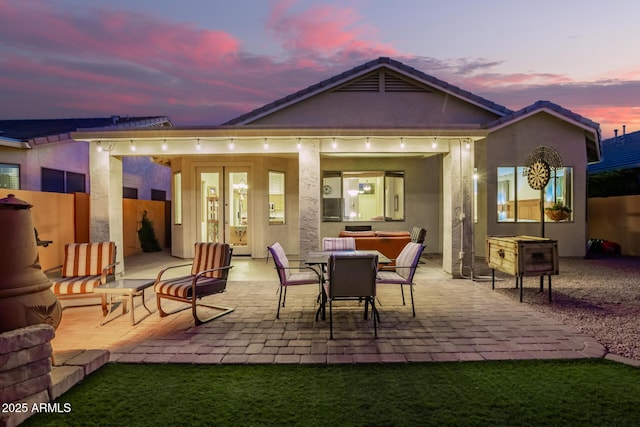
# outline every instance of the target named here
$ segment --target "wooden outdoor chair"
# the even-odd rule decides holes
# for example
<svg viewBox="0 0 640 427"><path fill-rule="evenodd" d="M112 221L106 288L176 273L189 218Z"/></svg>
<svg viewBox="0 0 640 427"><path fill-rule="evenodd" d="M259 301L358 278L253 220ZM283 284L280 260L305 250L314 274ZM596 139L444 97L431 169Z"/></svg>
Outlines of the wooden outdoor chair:
<svg viewBox="0 0 640 427"><path fill-rule="evenodd" d="M375 306L376 288L376 276L378 261L377 255L331 255L328 261L327 270L330 278L323 284L323 307L328 301L330 317L330 339L333 339L333 324L332 309L334 301L345 300L365 300L364 318L367 319L369 303L371 304L374 327L374 334L377 338L377 322L378 314Z"/></svg>
<svg viewBox="0 0 640 427"><path fill-rule="evenodd" d="M387 267L384 266L379 269L376 282L379 284L387 284L400 285L403 305L405 305L404 289L404 285L408 285L410 289L413 317L415 317L415 309L413 291L413 278L419 262L420 258L425 246L421 244L410 242L403 249L395 261L395 265Z"/></svg>
<svg viewBox="0 0 640 427"><path fill-rule="evenodd" d="M279 298L276 318L279 319L280 306L285 306L287 288L291 286L308 285L316 285L320 291L322 281L320 272L308 266L290 266L289 261L283 247L277 242L268 247L268 250L273 257L276 270L277 270L280 283L279 290Z"/></svg>
<svg viewBox="0 0 640 427"><path fill-rule="evenodd" d="M210 295L225 292L229 270L232 268L231 263L232 250L230 245L222 243L209 243L197 242L195 246L195 253L193 263L167 267L159 272L154 285L159 315L162 317L182 311L191 307L193 318L197 326L232 312L233 308L224 307L200 303L196 301ZM188 304L189 306L170 312L166 312L162 309L161 304L162 299L177 301ZM166 272L178 267L192 266L190 275L172 278L165 277ZM197 306L205 307L221 311L212 316L202 319L198 315Z"/></svg>
<svg viewBox="0 0 640 427"><path fill-rule="evenodd" d="M116 252L116 246L114 242L95 242L91 243L74 243L65 245L65 251L64 264L48 269L45 273L53 284L52 289L59 300L66 299L88 298L92 297L101 299L103 316L107 316L106 294L93 294L94 288L103 284L115 280Z"/></svg>

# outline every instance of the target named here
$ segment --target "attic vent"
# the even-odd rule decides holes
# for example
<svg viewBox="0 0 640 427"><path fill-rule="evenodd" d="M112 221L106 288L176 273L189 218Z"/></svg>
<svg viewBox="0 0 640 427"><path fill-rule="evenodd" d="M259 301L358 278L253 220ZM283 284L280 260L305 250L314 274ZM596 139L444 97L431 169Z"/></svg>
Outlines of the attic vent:
<svg viewBox="0 0 640 427"><path fill-rule="evenodd" d="M379 92L379 78L378 73L373 73L363 77L335 90L338 92Z"/></svg>
<svg viewBox="0 0 640 427"><path fill-rule="evenodd" d="M424 88L423 88L389 73L385 73L384 78L385 92L430 92Z"/></svg>

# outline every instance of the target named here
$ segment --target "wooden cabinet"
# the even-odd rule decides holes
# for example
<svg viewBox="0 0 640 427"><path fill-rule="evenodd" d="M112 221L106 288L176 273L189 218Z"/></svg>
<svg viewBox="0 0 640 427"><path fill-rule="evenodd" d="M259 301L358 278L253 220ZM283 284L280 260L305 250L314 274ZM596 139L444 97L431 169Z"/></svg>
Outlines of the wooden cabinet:
<svg viewBox="0 0 640 427"><path fill-rule="evenodd" d="M544 275L549 277L549 300L551 300L551 275L559 274L557 240L530 236L489 236L486 242L487 265L493 270L492 279L492 287L495 288L495 269L516 276L516 286L520 286L520 299L522 303L522 278L526 276L541 276L540 285L542 291Z"/></svg>

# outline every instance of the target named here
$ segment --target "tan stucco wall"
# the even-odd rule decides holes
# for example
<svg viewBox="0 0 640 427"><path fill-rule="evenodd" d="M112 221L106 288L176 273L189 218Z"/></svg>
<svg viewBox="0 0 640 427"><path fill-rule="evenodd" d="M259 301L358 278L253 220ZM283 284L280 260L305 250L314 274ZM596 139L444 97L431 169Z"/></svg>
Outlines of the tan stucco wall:
<svg viewBox="0 0 640 427"><path fill-rule="evenodd" d="M88 178L89 172L89 166L87 162L89 149L87 143L73 140L65 140L37 145L31 149L17 149L0 147L0 155L3 163L20 164L20 189L35 191L41 191L41 167L83 174ZM90 191L88 179L85 180L86 192Z"/></svg>
<svg viewBox="0 0 640 427"><path fill-rule="evenodd" d="M584 132L579 128L545 113L540 113L491 133L485 140L477 143L486 145L477 149L476 164L478 168L480 193L484 199L479 204L479 218L486 218L486 230L481 226L475 228L475 251L477 256L484 256L486 237L490 235L528 235L539 236L541 232L541 223L498 223L495 195L497 194L497 168L501 166L525 166L528 155L537 147L543 145L554 148L562 158L563 165L574 169L573 196L574 201L572 222L554 223L545 222L545 237L557 239L560 256L585 256L587 243L586 188L586 178L587 164Z"/></svg>
<svg viewBox="0 0 640 427"><path fill-rule="evenodd" d="M42 269L45 270L62 264L64 259L64 244L75 242L74 211L74 194L67 194L29 191L23 190L5 190L0 194L0 198L5 198L9 193L13 194L19 199L26 201L33 206L30 210L34 227L38 230L39 239L53 241L48 247L38 246L38 252Z"/></svg>
<svg viewBox="0 0 640 427"><path fill-rule="evenodd" d="M621 245L621 252L625 255L640 256L640 196L635 195L633 196L627 196L600 198L592 198L588 199L589 219L589 238L598 239L602 239L615 242Z"/></svg>
<svg viewBox="0 0 640 427"><path fill-rule="evenodd" d="M391 158L379 157L353 157L349 158L333 157L321 157L321 171L357 171L361 170L380 171L405 171L405 220L388 222L380 221L334 222L321 222L321 237L335 237L347 225L371 225L374 230L387 231L410 231L415 226L421 226L427 230L426 247L425 252L438 253L442 252L442 155L437 155L424 158L395 157Z"/></svg>
<svg viewBox="0 0 640 427"><path fill-rule="evenodd" d="M298 184L298 156L291 155L285 156L229 155L211 156L203 155L201 156L189 156L172 160L172 172L182 171L182 225L172 225L172 255L182 258L193 258L193 244L199 240L198 201L200 183L196 180L198 173L203 170L222 167L245 168L250 171L248 181L249 190L250 228L249 251L251 256L259 258L266 257L266 247L275 241L281 242L285 250L297 252L299 245ZM268 171L285 172L286 192L286 223L275 225L269 224L268 195ZM174 199L174 209L180 204Z"/></svg>
<svg viewBox="0 0 640 427"><path fill-rule="evenodd" d="M152 223L155 235L161 248L165 247L165 201L140 200L134 199L123 199L123 228L124 256L129 256L143 251L138 236L138 231L141 227L141 222L144 211L147 211L147 217Z"/></svg>
<svg viewBox="0 0 640 427"><path fill-rule="evenodd" d="M280 112L276 112L264 118L254 121L252 125L271 126L288 126L325 127L331 122L333 128L393 128L410 127L437 128L447 125L478 123L488 122L498 117L493 114L440 92L435 91L431 93L395 92L334 92L322 93L312 98L297 103Z"/></svg>

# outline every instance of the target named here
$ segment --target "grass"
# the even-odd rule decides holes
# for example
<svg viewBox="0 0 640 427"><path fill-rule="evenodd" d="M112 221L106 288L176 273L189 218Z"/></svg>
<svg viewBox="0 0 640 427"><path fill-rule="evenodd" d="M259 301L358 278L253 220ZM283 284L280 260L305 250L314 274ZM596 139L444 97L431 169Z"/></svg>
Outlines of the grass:
<svg viewBox="0 0 640 427"><path fill-rule="evenodd" d="M556 425L561 426L640 426L640 369L599 359L567 361L459 362L455 363L332 365L168 365L109 364L92 374L56 401L70 404L70 413L35 414L23 426L74 425L134 426L199 425L248 426L415 426L419 425L520 426Z"/></svg>

